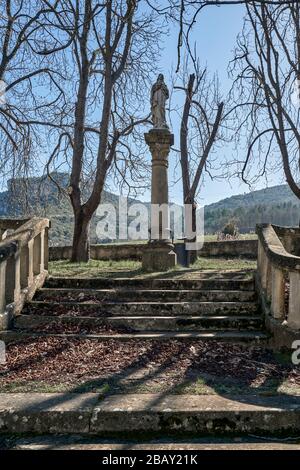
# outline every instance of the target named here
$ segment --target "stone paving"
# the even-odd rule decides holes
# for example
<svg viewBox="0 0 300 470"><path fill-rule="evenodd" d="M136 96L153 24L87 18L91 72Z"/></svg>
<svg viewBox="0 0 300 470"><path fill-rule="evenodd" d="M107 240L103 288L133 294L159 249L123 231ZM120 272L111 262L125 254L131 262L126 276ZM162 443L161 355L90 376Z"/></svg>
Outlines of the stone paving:
<svg viewBox="0 0 300 470"><path fill-rule="evenodd" d="M209 396L146 394L111 395L103 398L98 394L63 394L22 394L0 394L0 433L5 434L15 433L42 434L82 434L106 437L110 435L128 436L153 435L157 437L172 435L181 436L203 436L270 435L291 436L300 435L300 397L277 397L235 396L228 398L213 395Z"/></svg>

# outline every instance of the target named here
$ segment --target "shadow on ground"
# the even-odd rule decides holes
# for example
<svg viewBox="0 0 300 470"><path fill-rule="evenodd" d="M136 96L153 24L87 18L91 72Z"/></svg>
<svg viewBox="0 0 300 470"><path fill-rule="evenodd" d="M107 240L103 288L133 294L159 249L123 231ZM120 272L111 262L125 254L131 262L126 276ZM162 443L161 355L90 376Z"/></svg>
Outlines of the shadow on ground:
<svg viewBox="0 0 300 470"><path fill-rule="evenodd" d="M8 345L8 363L0 368L0 392L71 392L75 393L98 392L103 396L119 393L158 393L162 400L166 394L192 394L200 395L215 394L223 396L240 395L244 397L254 395L266 396L287 395L300 397L300 371L292 363L289 355L277 354L258 346L250 347L213 341L191 341L187 342L178 340L163 341L128 341L123 343L113 340L109 340L103 343L95 342L91 340L58 338L50 336L46 338L28 338L20 342Z"/></svg>

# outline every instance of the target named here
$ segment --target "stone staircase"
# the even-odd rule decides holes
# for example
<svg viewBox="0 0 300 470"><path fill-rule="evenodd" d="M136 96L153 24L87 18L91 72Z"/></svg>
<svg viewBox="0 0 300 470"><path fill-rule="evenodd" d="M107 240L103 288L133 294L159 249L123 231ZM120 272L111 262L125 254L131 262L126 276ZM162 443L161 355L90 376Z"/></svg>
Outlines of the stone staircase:
<svg viewBox="0 0 300 470"><path fill-rule="evenodd" d="M256 296L253 274L232 271L221 273L196 273L194 278L145 278L141 279L125 278L112 279L106 278L101 279L49 278L43 288L38 291L32 301L26 305L21 315L15 318L14 325L15 332L33 335L67 335L71 337L87 337L97 340L117 339L126 340L134 338L141 339L208 339L244 342L258 342L267 338L263 330L263 319Z"/></svg>

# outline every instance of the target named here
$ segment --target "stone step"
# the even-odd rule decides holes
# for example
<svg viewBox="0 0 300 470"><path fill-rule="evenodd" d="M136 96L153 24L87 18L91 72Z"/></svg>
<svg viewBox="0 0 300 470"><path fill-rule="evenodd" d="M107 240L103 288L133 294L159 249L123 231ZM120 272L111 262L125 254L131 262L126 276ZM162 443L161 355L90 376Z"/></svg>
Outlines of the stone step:
<svg viewBox="0 0 300 470"><path fill-rule="evenodd" d="M153 332L147 332L143 331L134 333L127 333L115 334L111 333L101 334L71 333L66 334L56 333L49 333L43 332L41 333L29 332L21 330L9 330L0 332L0 340L7 343L18 341L23 341L30 338L45 337L51 337L83 340L100 341L110 341L153 340L157 341L174 340L190 341L199 340L208 341L208 340L232 342L237 343L245 343L253 345L259 345L269 339L268 335L261 331L236 330L218 331L184 332L157 331Z"/></svg>
<svg viewBox="0 0 300 470"><path fill-rule="evenodd" d="M227 290L205 290L187 289L175 290L167 289L163 290L155 289L94 289L42 288L36 293L35 300L44 301L53 301L57 302L74 301L78 302L87 301L101 302L106 301L116 301L120 302L133 301L163 301L167 302L182 301L239 302L250 302L256 300L256 293L253 291Z"/></svg>
<svg viewBox="0 0 300 470"><path fill-rule="evenodd" d="M112 289L116 288L135 289L174 289L178 290L183 289L212 290L239 290L254 291L254 283L253 276L247 278L243 275L229 278L225 277L218 278L213 276L209 278L188 279L146 278L141 279L129 278L102 278L88 279L66 278L48 278L44 286L46 288L59 288L100 289Z"/></svg>
<svg viewBox="0 0 300 470"><path fill-rule="evenodd" d="M195 437L208 436L218 437L243 435L268 436L295 436L300 434L300 397L279 396L267 397L242 395L230 396L206 395L184 395L146 394L109 395L103 398L98 393L85 393L81 394L69 393L32 393L9 393L0 395L0 433L41 435L42 434L62 435L73 434L82 435L131 437L156 436L191 436Z"/></svg>
<svg viewBox="0 0 300 470"><path fill-rule="evenodd" d="M48 311L58 315L64 314L96 316L105 316L109 315L114 316L162 316L194 314L198 316L207 315L255 315L259 312L257 303L253 302L102 302L101 304L92 302L63 302L53 302L31 301L24 310L24 313L37 313L41 315L48 315Z"/></svg>
<svg viewBox="0 0 300 470"><path fill-rule="evenodd" d="M189 436L180 438L175 436L166 437L146 438L141 440L138 436L130 440L126 439L126 436L107 439L99 436L90 436L77 434L69 435L52 435L47 434L37 436L9 434L0 439L0 449L11 450L49 450L102 451L134 451L147 450L155 453L158 451L187 451L196 452L223 450L229 451L238 450L253 450L257 451L266 450L287 450L291 451L300 450L300 439L289 439L271 436L253 437L248 437L244 435L238 435L226 437L216 437L212 436L200 437ZM203 461L203 454L197 458L197 462ZM212 456L211 453L208 457L211 463ZM243 454L240 458L242 462ZM136 463L135 468L139 468ZM167 457L170 463L171 459ZM219 459L218 453L216 456Z"/></svg>
<svg viewBox="0 0 300 470"><path fill-rule="evenodd" d="M42 331L45 327L48 332L60 330L62 334L70 327L79 327L81 332L87 329L90 334L98 326L106 326L112 328L124 328L131 331L179 331L224 330L246 330L257 330L263 327L263 318L260 316L205 316L200 317L194 316L174 316L168 317L158 316L112 317L84 317L64 316L60 317L33 315L18 315L14 320L14 328L35 331Z"/></svg>

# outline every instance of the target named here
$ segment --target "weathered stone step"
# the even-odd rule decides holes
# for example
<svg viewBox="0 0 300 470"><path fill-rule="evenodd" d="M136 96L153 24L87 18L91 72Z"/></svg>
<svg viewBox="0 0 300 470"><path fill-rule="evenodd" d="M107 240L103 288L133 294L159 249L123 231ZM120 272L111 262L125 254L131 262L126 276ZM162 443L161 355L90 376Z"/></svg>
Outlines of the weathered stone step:
<svg viewBox="0 0 300 470"><path fill-rule="evenodd" d="M176 289L221 290L254 290L254 283L253 276L246 278L242 275L241 278L237 277L233 278L217 277L193 279L168 279L146 278L141 279L127 278L102 278L88 279L66 278L54 278L50 277L46 282L44 287L49 288L69 288L92 289L110 289L114 288L137 289Z"/></svg>
<svg viewBox="0 0 300 470"><path fill-rule="evenodd" d="M167 289L163 290L155 289L94 289L42 288L36 293L35 300L44 301L54 301L58 302L73 301L80 302L85 301L117 301L121 302L130 301L167 301L171 302L178 301L199 301L228 302L248 302L256 300L256 293L253 291L227 290L229 291L219 290L205 290L187 289L175 290Z"/></svg>
<svg viewBox="0 0 300 470"><path fill-rule="evenodd" d="M83 302L79 303L73 302L54 302L32 301L28 305L24 312L27 313L37 313L41 315L48 315L48 311L58 315L65 314L78 314L92 316L114 315L121 316L137 316L150 316L183 315L187 314L206 315L252 315L258 313L258 305L254 302L101 302L103 303Z"/></svg>
<svg viewBox="0 0 300 470"><path fill-rule="evenodd" d="M266 450L281 450L300 451L300 439L298 440L271 436L257 437L249 437L245 435L225 436L219 437L209 436L196 437L192 436L180 437L172 436L140 439L139 435L129 440L124 436L107 438L99 436L90 436L77 434L71 435L22 435L9 434L0 439L0 449L11 450L52 450L101 451L147 450L155 453L158 451L192 451L209 451L224 450L228 451L239 450L253 450L257 451ZM197 461L200 462L200 455ZM170 457L167 461L171 462ZM211 462L211 456L209 458Z"/></svg>
<svg viewBox="0 0 300 470"><path fill-rule="evenodd" d="M256 330L262 328L263 324L263 320L261 316L205 316L201 317L195 316L177 316L165 317L161 316L157 317L153 316L119 317L81 317L65 316L61 317L30 315L20 315L14 319L14 327L18 329L22 329L34 331L40 331L46 328L48 333L61 327L60 333L64 333L66 328L74 326L79 327L81 331L86 330L93 334L93 328L104 325L113 328L124 328L133 331L181 331L218 330L239 330L243 329L252 330Z"/></svg>
<svg viewBox="0 0 300 470"><path fill-rule="evenodd" d="M0 332L0 339L6 342L7 344L12 341L22 341L27 338L44 337L52 337L84 340L99 341L107 341L116 340L120 341L141 340L155 340L159 341L170 340L180 340L184 341L197 340L206 340L222 341L240 343L246 343L256 345L269 339L269 336L261 331L236 330L218 331L184 332L177 332L163 331L147 332L143 331L134 333L108 334L101 334L71 333L66 334L56 333L37 333L18 330L10 330Z"/></svg>
<svg viewBox="0 0 300 470"><path fill-rule="evenodd" d="M67 434L109 436L116 435L125 437L149 435L162 437L189 435L195 437L206 436L267 435L294 436L300 433L300 397L277 396L267 397L240 395L230 397L214 395L184 395L146 394L109 395L101 399L97 393L76 394L66 393L49 394L35 393L10 393L0 395L0 433L25 434L39 435L44 434Z"/></svg>

